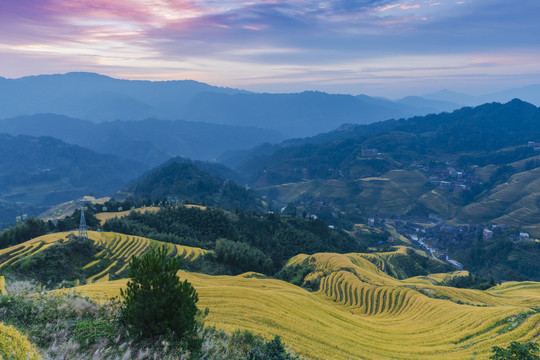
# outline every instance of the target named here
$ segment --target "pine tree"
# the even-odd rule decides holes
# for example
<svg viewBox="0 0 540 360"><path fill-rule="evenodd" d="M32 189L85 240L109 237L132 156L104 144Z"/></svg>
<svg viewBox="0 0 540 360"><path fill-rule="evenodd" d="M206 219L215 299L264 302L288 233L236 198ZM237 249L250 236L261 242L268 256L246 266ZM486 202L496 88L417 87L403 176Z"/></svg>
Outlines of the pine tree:
<svg viewBox="0 0 540 360"><path fill-rule="evenodd" d="M176 274L180 268L180 260L174 257L168 258L165 246L159 249L151 251L140 258L133 257L130 264L130 275L131 279L128 283L126 291L121 290L121 295L124 301L122 312L122 317L126 324L137 330L144 339L171 333L178 337L191 337L197 325L196 317L198 310L197 306L198 296L192 285L187 280L181 281Z"/></svg>

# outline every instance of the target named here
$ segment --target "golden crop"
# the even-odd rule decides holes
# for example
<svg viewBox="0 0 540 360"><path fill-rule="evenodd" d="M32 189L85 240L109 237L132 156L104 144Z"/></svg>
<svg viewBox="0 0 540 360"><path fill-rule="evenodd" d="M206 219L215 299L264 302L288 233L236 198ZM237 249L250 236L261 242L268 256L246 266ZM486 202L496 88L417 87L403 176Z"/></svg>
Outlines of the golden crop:
<svg viewBox="0 0 540 360"><path fill-rule="evenodd" d="M40 358L39 354L34 347L29 341L26 336L17 331L16 329L10 326L7 326L0 322L0 359L25 360L34 360Z"/></svg>
<svg viewBox="0 0 540 360"><path fill-rule="evenodd" d="M89 231L89 238L103 249L95 255L94 260L82 267L88 275L87 281L91 282L122 278L126 276L131 256L139 257L150 251L164 245L171 256L178 256L190 261L209 251L203 249L161 242L141 237L132 236L116 233ZM72 234L76 236L76 232L66 232L42 236L0 251L0 271L8 266L19 263L57 243L62 243L66 241L68 235Z"/></svg>
<svg viewBox="0 0 540 360"><path fill-rule="evenodd" d="M212 276L182 272L178 276L191 282L199 292L199 307L211 309L206 322L228 331L246 329L270 338L277 334L299 354L317 359L488 359L491 347L505 345L512 341L537 341L540 333L540 282L507 283L485 291L454 288L434 285L448 276L463 276L468 273L439 274L402 280L393 279L363 254L341 254L323 253L312 255L299 255L290 260L289 265L305 261L315 266L315 271L308 276L319 279L321 286L319 292L311 292L279 280L255 278L250 273L237 276ZM76 288L90 295L117 296L128 280L119 280L93 284ZM381 253L381 257L391 256L391 253Z"/></svg>

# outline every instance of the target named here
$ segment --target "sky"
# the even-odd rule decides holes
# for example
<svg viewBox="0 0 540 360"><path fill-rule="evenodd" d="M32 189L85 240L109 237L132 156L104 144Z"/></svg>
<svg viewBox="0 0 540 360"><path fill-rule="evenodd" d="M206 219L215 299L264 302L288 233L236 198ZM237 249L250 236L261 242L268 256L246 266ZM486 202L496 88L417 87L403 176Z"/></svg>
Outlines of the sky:
<svg viewBox="0 0 540 360"><path fill-rule="evenodd" d="M540 83L540 1L536 0L400 0L329 0L325 1L285 0L238 1L225 0L0 0L0 77L15 78L30 75L88 71L125 79L164 80L190 79L217 85L262 92L294 92L308 90L392 97L423 94L443 89L448 89L478 95L504 89Z"/></svg>

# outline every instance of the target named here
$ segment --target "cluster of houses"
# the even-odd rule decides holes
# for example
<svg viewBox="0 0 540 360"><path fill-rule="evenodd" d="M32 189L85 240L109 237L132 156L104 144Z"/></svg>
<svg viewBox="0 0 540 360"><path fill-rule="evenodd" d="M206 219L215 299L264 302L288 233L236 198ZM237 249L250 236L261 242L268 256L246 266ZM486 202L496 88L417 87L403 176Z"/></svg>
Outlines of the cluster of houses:
<svg viewBox="0 0 540 360"><path fill-rule="evenodd" d="M469 189L473 185L482 183L481 179L475 174L471 172L466 173L462 170L457 169L451 166L447 166L445 167L424 167L421 169L428 173L429 182L443 190L460 192Z"/></svg>
<svg viewBox="0 0 540 360"><path fill-rule="evenodd" d="M482 237L484 241L491 241L497 236L502 234L506 230L510 228L504 224L495 224L490 227L485 227L482 233ZM529 240L531 239L529 233L519 231L515 233L511 233L507 235L507 239L515 243L517 242Z"/></svg>
<svg viewBox="0 0 540 360"><path fill-rule="evenodd" d="M540 143L538 142L529 141L528 143L528 147L533 148L534 151L540 151Z"/></svg>

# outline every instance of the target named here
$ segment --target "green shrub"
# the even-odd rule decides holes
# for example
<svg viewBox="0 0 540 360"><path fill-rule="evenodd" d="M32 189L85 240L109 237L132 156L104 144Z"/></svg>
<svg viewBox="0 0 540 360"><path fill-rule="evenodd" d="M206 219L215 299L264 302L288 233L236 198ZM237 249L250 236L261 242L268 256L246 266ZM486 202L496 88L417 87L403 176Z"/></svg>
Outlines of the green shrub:
<svg viewBox="0 0 540 360"><path fill-rule="evenodd" d="M197 306L198 296L192 285L185 279L182 283L176 274L181 266L179 258L167 258L166 247L149 252L139 259L133 257L130 264L130 280L127 285L127 290L120 292L125 304L122 309L122 319L139 333L142 338L149 338L172 333L175 337L190 339L196 329L197 322L196 316L199 312Z"/></svg>
<svg viewBox="0 0 540 360"><path fill-rule="evenodd" d="M280 337L276 335L274 339L266 343L262 351L256 350L250 350L248 354L248 360L295 360L299 359L299 357L289 354L285 349Z"/></svg>
<svg viewBox="0 0 540 360"><path fill-rule="evenodd" d="M113 339L116 335L116 324L102 318L98 318L100 319L79 322L74 325L74 333L73 331L74 338L77 342L86 346L91 346L95 344L99 338L104 338Z"/></svg>
<svg viewBox="0 0 540 360"><path fill-rule="evenodd" d="M524 343L520 343L513 340L507 348L503 348L496 346L492 348L493 353L490 357L491 360L539 360L540 356L538 355L539 349L538 344L532 342Z"/></svg>

